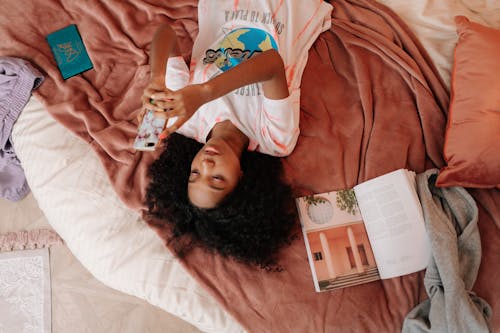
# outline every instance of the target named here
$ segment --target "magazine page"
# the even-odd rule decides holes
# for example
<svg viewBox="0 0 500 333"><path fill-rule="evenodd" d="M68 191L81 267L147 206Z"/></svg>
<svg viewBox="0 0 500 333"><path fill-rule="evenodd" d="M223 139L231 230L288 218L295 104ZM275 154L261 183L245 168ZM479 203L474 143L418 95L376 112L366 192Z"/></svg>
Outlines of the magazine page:
<svg viewBox="0 0 500 333"><path fill-rule="evenodd" d="M307 252L316 291L326 291L366 283L380 279L375 260L357 204L353 189L323 193L297 198L296 202L298 208Z"/></svg>
<svg viewBox="0 0 500 333"><path fill-rule="evenodd" d="M390 278L412 273L423 269L427 266L430 256L430 247L425 228L421 206L416 192L415 173L406 170L400 169L360 184L354 187L359 206L363 217L368 235L380 273L382 279Z"/></svg>

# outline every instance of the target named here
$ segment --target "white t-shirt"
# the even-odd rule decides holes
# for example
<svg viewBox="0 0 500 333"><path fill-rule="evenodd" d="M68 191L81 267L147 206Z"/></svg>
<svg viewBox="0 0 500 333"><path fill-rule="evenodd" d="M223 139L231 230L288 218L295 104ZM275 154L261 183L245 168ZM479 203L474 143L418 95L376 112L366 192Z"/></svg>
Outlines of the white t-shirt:
<svg viewBox="0 0 500 333"><path fill-rule="evenodd" d="M179 128L177 132L203 143L215 124L228 119L250 139L249 149L275 156L285 156L291 153L296 144L299 133L300 83L303 71L307 61L308 51L320 33L330 28L332 6L321 0L250 0L228 1L200 0L198 7L199 33L194 43L190 71L180 56L168 59L166 77L167 88L177 90L191 83L201 83L209 80L257 53L273 48L277 50L283 59L290 96L280 100L271 100L264 96L261 83L248 85L207 103L200 107L190 119Z"/></svg>

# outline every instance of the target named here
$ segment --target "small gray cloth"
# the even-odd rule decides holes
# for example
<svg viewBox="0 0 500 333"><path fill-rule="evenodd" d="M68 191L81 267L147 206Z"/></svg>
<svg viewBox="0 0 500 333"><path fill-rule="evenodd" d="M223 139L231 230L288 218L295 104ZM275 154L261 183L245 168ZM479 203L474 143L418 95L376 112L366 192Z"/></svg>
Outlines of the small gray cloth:
<svg viewBox="0 0 500 333"><path fill-rule="evenodd" d="M432 256L425 274L424 282L429 298L417 306L408 313L403 324L402 333L426 332L459 333L471 332L476 333L489 332L488 323L492 313L490 305L471 291L476 279L481 259L481 248L479 231L477 226L478 214L477 206L473 198L462 187L436 188L435 183L438 172L436 168L417 175L417 190L422 207L426 228L431 244Z"/></svg>

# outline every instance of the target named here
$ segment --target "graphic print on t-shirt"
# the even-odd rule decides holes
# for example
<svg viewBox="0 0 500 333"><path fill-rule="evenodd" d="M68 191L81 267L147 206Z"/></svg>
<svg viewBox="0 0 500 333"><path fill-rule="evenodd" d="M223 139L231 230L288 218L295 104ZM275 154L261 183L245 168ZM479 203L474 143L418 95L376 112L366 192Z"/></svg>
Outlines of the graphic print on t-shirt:
<svg viewBox="0 0 500 333"><path fill-rule="evenodd" d="M205 52L204 64L215 64L220 70L225 71L252 57L255 54L271 49L278 49L277 44L273 37L270 34L263 30L255 28L240 28L232 30L226 33L223 27L223 31L225 36L219 44L219 48L215 50L209 49Z"/></svg>

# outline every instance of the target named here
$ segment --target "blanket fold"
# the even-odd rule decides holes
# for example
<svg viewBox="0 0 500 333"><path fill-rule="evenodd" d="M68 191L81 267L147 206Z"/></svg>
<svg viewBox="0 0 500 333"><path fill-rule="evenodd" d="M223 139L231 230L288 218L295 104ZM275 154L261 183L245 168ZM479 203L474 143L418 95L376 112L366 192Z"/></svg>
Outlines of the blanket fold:
<svg viewBox="0 0 500 333"><path fill-rule="evenodd" d="M439 170L433 169L417 175L417 190L422 207L427 232L430 240L432 255L425 274L424 282L429 298L413 309L406 317L403 326L403 333L446 332L450 333L473 332L477 333L489 332L488 323L492 314L491 308L487 302L476 295L471 291L477 276L481 260L481 242L477 225L478 217L478 208L473 198L462 187L438 188L434 185Z"/></svg>

